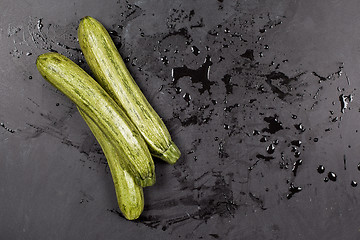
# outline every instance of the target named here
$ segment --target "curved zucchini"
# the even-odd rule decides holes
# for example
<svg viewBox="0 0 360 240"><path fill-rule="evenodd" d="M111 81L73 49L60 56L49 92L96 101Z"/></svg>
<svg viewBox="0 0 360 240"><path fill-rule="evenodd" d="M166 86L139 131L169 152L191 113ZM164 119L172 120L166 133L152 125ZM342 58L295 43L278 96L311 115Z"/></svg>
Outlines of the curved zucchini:
<svg viewBox="0 0 360 240"><path fill-rule="evenodd" d="M78 108L81 115L97 140L101 147L107 160L113 180L119 208L126 219L131 220L137 219L141 214L144 208L144 202L143 189L135 183L131 175L127 173L127 171L122 168L119 161L119 155L105 135L103 133L93 121L93 120L86 115L83 111Z"/></svg>
<svg viewBox="0 0 360 240"><path fill-rule="evenodd" d="M165 125L161 119L151 106L130 74L112 40L107 31L100 22L91 17L85 17L81 19L78 31L78 36L81 49L89 66L98 82L109 94L125 111L129 117L137 127L147 143L151 154L171 164L175 163L181 155L180 151L171 139L170 135Z"/></svg>
<svg viewBox="0 0 360 240"><path fill-rule="evenodd" d="M51 52L40 55L37 59L36 64L39 71L43 77L68 97L84 112L96 123L99 128L108 138L114 147L118 152L122 167L132 175L137 184L143 187L155 184L155 174L154 163L144 140L138 131L135 126L122 110L101 87L98 83L76 64L61 54Z"/></svg>

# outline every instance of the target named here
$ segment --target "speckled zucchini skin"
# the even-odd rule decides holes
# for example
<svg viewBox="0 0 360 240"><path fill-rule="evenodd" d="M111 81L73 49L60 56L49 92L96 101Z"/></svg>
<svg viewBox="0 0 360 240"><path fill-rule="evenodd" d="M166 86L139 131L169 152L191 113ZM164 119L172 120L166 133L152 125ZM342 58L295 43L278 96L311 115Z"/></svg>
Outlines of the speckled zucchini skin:
<svg viewBox="0 0 360 240"><path fill-rule="evenodd" d="M135 126L123 111L112 99L96 81L77 65L69 59L60 54L51 52L38 56L36 64L38 69L42 76L53 85L73 101L82 111L86 113L99 128L108 138L114 147L118 152L122 167L133 176L136 183L142 187L154 185L155 181L155 173L154 164L147 146L141 135Z"/></svg>
<svg viewBox="0 0 360 240"><path fill-rule="evenodd" d="M90 117L86 115L83 111L78 108L81 115L87 124L100 145L103 151L108 163L113 180L119 208L126 219L131 220L137 219L141 214L144 208L144 203L143 188L137 185L134 181L130 174L125 171L121 166L119 159L120 157L115 149L111 143L99 128L93 121Z"/></svg>
<svg viewBox="0 0 360 240"><path fill-rule="evenodd" d="M130 74L111 38L107 31L100 22L91 17L84 17L80 23L78 31L78 36L81 49L89 66L98 82L109 94L124 110L139 130L147 143L152 155L162 159L171 164L175 163L181 155L179 150L173 142L165 125L161 119L151 106Z"/></svg>

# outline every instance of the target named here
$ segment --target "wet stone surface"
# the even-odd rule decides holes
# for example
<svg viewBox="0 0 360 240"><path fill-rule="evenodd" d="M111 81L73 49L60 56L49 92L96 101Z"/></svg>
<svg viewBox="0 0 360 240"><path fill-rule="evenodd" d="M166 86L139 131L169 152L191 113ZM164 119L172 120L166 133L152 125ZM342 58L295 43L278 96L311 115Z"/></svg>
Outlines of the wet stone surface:
<svg viewBox="0 0 360 240"><path fill-rule="evenodd" d="M18 1L9 1L0 20L1 77L0 88L0 179L1 205L0 232L9 239L37 239L41 238L66 239L116 239L120 237L130 239L299 239L359 239L358 182L360 178L358 121L360 110L358 99L360 58L357 53L360 31L354 28L354 17L360 9L355 0L344 3L336 1L246 1L120 1L102 4L96 1L67 1L55 4L42 1L41 8ZM145 189L145 209L140 218L133 222L125 221L118 209L110 172L101 148L79 115L74 104L41 77L35 66L36 57L42 53L52 51L64 54L90 73L77 41L77 28L80 17L92 15L105 25L136 81L154 108L163 119L183 155L173 167L155 159L157 184ZM48 9L57 9L56 14L50 14Z"/></svg>

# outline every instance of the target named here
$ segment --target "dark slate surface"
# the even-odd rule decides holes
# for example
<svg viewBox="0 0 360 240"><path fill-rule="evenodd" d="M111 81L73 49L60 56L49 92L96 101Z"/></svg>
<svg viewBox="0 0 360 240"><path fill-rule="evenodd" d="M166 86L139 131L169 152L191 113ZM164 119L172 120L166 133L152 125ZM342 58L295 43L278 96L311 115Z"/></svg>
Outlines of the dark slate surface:
<svg viewBox="0 0 360 240"><path fill-rule="evenodd" d="M0 123L0 239L7 239L290 239L360 239L359 190L355 182L360 181L359 162L359 61L360 31L358 26L360 5L359 1L320 0L288 1L283 0L233 1L226 0L190 1L20 1L1 0L0 21ZM134 77L150 102L164 120L183 155L176 165L171 166L156 160L157 184L145 189L146 205L141 218L134 222L126 221L118 212L111 176L101 149L71 102L44 80L36 70L35 63L37 55L53 50L66 55L88 71L76 40L79 19L87 15L95 17L104 24L111 34Z"/></svg>

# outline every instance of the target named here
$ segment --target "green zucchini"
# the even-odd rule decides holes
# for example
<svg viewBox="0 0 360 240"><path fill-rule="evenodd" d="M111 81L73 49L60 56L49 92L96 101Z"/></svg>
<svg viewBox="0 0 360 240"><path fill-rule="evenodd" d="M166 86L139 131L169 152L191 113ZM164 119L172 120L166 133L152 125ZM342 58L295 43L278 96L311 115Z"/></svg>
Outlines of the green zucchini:
<svg viewBox="0 0 360 240"><path fill-rule="evenodd" d="M81 49L89 66L98 82L104 89L124 110L136 126L144 138L152 155L157 157L173 165L177 161L181 154L179 150L172 140L170 135L164 123L149 103L130 74L112 40L107 31L100 22L91 17L84 17L80 22L78 30L78 36Z"/></svg>
<svg viewBox="0 0 360 240"><path fill-rule="evenodd" d="M123 111L112 99L96 81L77 65L69 59L59 53L44 53L38 57L36 63L38 69L42 76L53 85L68 97L84 112L96 123L99 128L108 138L118 153L121 166L133 176L136 183L143 187L150 186L155 183L155 172L154 163L147 147L146 143L135 126Z"/></svg>
<svg viewBox="0 0 360 240"><path fill-rule="evenodd" d="M143 190L140 186L136 184L131 176L127 171L122 168L119 159L120 157L107 137L103 133L88 115L78 108L81 115L87 124L100 145L107 160L113 180L119 208L122 213L126 219L131 220L137 219L143 211L144 207L144 201Z"/></svg>

